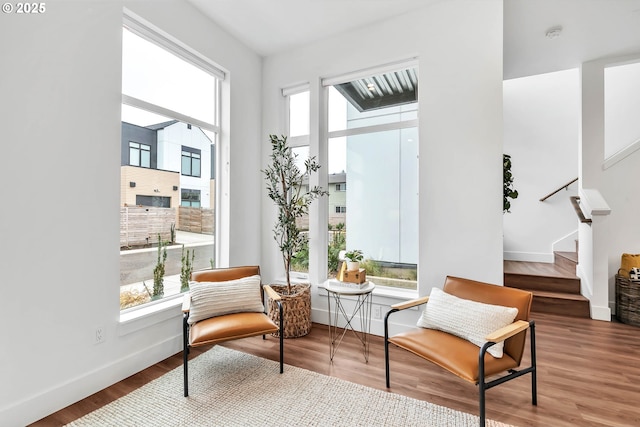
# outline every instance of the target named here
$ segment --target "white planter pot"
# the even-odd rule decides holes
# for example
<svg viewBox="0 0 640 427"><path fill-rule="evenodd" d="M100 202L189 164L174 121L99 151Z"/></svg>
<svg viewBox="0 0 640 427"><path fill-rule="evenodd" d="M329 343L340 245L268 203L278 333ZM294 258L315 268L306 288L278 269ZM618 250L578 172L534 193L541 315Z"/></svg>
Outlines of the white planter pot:
<svg viewBox="0 0 640 427"><path fill-rule="evenodd" d="M360 266L360 262L355 261L357 262L347 260L347 270L350 271L355 271L359 270Z"/></svg>

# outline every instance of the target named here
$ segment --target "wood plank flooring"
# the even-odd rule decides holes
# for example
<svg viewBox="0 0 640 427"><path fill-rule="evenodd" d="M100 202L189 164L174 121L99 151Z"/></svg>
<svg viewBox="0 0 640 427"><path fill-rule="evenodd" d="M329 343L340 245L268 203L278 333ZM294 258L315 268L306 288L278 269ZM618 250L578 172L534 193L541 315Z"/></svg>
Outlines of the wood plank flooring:
<svg viewBox="0 0 640 427"><path fill-rule="evenodd" d="M534 313L533 318L536 322L536 332L538 367L538 406L531 406L530 375L506 383L487 391L487 417L518 426L573 427L640 426L640 328L614 322L606 322L538 313ZM285 363L375 388L385 390L383 337L372 336L369 363L365 363L356 338L349 333L335 355L333 363L329 362L329 334L326 326L315 324L310 334L301 338L285 340ZM390 351L391 357L391 392L427 401L477 415L477 387L453 376L442 369L393 346ZM122 396L172 369L181 365L181 354L179 353L139 373L33 424L35 426L57 426L65 424ZM269 336L266 340L256 337L225 343L225 346L273 360L278 360L278 340ZM210 348L193 349L191 356L195 357ZM524 363L528 363L528 352Z"/></svg>

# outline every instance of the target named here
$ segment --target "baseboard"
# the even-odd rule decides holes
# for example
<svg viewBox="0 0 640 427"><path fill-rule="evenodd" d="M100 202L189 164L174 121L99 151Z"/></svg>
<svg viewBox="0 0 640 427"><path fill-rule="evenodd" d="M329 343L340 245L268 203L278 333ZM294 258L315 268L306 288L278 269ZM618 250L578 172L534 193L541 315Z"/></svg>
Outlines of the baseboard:
<svg viewBox="0 0 640 427"><path fill-rule="evenodd" d="M503 254L503 260L514 261L537 262L550 263L554 262L554 253L538 253L526 252L508 251L504 251Z"/></svg>
<svg viewBox="0 0 640 427"><path fill-rule="evenodd" d="M182 335L178 334L154 345L100 367L21 401L0 411L0 418L3 426L24 426L39 420L95 393L169 357L182 350Z"/></svg>
<svg viewBox="0 0 640 427"><path fill-rule="evenodd" d="M603 307L595 306L591 305L591 318L595 320L611 321L612 312L609 306Z"/></svg>

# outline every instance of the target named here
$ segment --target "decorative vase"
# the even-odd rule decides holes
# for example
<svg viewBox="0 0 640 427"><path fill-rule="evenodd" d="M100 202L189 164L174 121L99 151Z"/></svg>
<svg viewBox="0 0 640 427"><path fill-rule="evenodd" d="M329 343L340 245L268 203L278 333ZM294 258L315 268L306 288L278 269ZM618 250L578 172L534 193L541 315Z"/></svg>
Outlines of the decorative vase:
<svg viewBox="0 0 640 427"><path fill-rule="evenodd" d="M311 284L291 284L292 294L287 293L288 289L287 285L270 285L272 289L280 295L283 308L284 326L284 338L294 338L301 337L309 333L311 329ZM269 297L268 304L268 316L277 324L279 324L279 311L277 306ZM274 333L273 336L279 337L279 333Z"/></svg>
<svg viewBox="0 0 640 427"><path fill-rule="evenodd" d="M360 262L356 261L351 261L347 260L347 270L350 271L355 271L359 270L360 266Z"/></svg>

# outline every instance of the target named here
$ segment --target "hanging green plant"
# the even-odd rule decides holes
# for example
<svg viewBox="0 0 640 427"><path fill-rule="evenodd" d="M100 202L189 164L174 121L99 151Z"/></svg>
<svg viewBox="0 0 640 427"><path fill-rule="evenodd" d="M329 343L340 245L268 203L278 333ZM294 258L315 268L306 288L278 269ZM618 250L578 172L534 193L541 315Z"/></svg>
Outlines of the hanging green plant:
<svg viewBox="0 0 640 427"><path fill-rule="evenodd" d="M503 179L504 183L503 202L503 213L510 212L511 203L509 199L516 199L518 196L518 192L513 187L513 176L511 172L511 168L512 164L510 155L503 154Z"/></svg>

